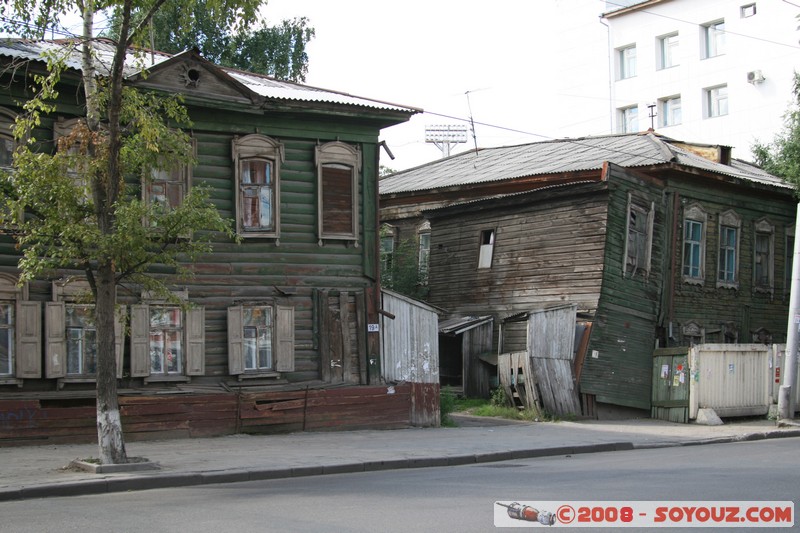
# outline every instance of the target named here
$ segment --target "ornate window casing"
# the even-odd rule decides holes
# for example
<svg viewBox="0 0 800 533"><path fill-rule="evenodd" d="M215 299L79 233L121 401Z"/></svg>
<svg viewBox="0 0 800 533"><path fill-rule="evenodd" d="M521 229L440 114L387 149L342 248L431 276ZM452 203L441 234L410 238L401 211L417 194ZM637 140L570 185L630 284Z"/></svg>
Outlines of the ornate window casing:
<svg viewBox="0 0 800 533"><path fill-rule="evenodd" d="M150 176L144 176L142 182L142 200L149 205L155 205L165 211L173 210L181 206L191 187L193 165L189 163L176 163L172 167L163 169L153 169ZM191 142L192 153L196 154L196 140L192 137ZM150 221L144 220L145 224L152 225Z"/></svg>
<svg viewBox="0 0 800 533"><path fill-rule="evenodd" d="M171 301L152 299L143 294L143 303L131 305L130 336L131 377L144 377L145 383L156 381L189 381L190 376L201 376L205 374L205 336L204 307L192 305L180 305ZM175 295L179 300L188 301L188 294L184 291Z"/></svg>
<svg viewBox="0 0 800 533"><path fill-rule="evenodd" d="M71 382L94 382L96 378L97 350L96 331L94 320L94 305L91 301L91 291L88 281L84 278L66 278L52 282L53 301L45 303L45 377L59 379L59 387ZM120 306L115 319L115 354L118 379L123 377L124 328L126 321L126 312L124 306Z"/></svg>
<svg viewBox="0 0 800 533"><path fill-rule="evenodd" d="M774 294L774 249L775 227L765 218L756 221L754 228L753 247L753 287L755 292Z"/></svg>
<svg viewBox="0 0 800 533"><path fill-rule="evenodd" d="M699 204L691 204L684 210L682 261L682 282L703 285L705 277L705 260L707 213Z"/></svg>
<svg viewBox="0 0 800 533"><path fill-rule="evenodd" d="M324 240L341 240L358 242L358 177L361 172L361 153L357 148L345 143L337 141L327 143L316 147L317 182L318 194L318 232L319 244L322 245Z"/></svg>
<svg viewBox="0 0 800 533"><path fill-rule="evenodd" d="M646 278L649 276L651 265L652 243L654 219L654 206L652 202L648 205L644 202L637 202L629 192L628 197L625 249L624 255L625 261L622 274L631 277L640 274Z"/></svg>
<svg viewBox="0 0 800 533"><path fill-rule="evenodd" d="M18 286L18 277L5 273L0 273L0 384L16 384L22 386L22 379L36 379L41 378L42 365L41 348L41 306L39 302L28 301L28 285Z"/></svg>
<svg viewBox="0 0 800 533"><path fill-rule="evenodd" d="M726 288L739 289L739 281L740 246L741 232L741 217L731 209L719 215L719 240L717 278L716 286L719 288Z"/></svg>
<svg viewBox="0 0 800 533"><path fill-rule="evenodd" d="M228 356L229 374L237 376L241 379L260 377L277 377L284 372L291 372L295 370L295 358L294 354L295 340L294 331L295 323L293 307L268 303L244 303L227 309L228 325Z"/></svg>
<svg viewBox="0 0 800 533"><path fill-rule="evenodd" d="M241 137L235 137L232 142L232 149L235 168L237 227L237 232L243 237L262 237L280 239L280 168L285 159L284 145L269 137L259 134L252 134Z"/></svg>

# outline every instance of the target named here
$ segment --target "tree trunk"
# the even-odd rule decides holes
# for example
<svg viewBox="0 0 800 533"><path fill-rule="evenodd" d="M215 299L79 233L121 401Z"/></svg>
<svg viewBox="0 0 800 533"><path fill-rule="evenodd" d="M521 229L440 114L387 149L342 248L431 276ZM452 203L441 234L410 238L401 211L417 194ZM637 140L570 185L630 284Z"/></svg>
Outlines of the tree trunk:
<svg viewBox="0 0 800 533"><path fill-rule="evenodd" d="M117 372L115 346L115 310L116 306L115 275L112 263L100 267L95 275L96 289L95 322L97 337L97 374L96 378L97 394L97 430L100 460L102 464L118 464L127 462L117 391Z"/></svg>

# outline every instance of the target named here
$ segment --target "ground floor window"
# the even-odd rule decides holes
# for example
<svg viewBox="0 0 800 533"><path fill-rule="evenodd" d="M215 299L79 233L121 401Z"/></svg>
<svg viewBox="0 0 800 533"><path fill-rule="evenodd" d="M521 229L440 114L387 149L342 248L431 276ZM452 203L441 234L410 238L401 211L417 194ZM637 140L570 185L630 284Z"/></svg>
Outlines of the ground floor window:
<svg viewBox="0 0 800 533"><path fill-rule="evenodd" d="M96 375L97 355L97 343L96 330L94 322L94 306L76 305L67 305L65 309L66 341L67 363L66 374L71 375Z"/></svg>
<svg viewBox="0 0 800 533"><path fill-rule="evenodd" d="M268 306L242 307L243 320L244 360L246 371L273 370L273 332L272 328L273 320L272 308Z"/></svg>
<svg viewBox="0 0 800 533"><path fill-rule="evenodd" d="M0 302L0 376L9 376L13 374L14 370L13 366L14 348L15 341L14 330L15 315L14 311L15 307L14 303L4 302Z"/></svg>
<svg viewBox="0 0 800 533"><path fill-rule="evenodd" d="M183 331L182 310L178 307L167 307L151 306L150 311L150 348L151 374L181 374L183 365Z"/></svg>

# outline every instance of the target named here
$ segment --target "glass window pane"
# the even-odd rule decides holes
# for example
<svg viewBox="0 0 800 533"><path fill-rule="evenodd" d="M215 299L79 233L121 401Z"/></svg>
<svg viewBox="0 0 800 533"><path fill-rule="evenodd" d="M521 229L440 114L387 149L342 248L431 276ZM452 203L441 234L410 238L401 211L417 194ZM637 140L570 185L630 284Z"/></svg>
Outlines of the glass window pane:
<svg viewBox="0 0 800 533"><path fill-rule="evenodd" d="M67 335L67 367L66 372L69 374L81 374L81 356L83 349L83 343L82 330L79 328L68 328L66 333Z"/></svg>
<svg viewBox="0 0 800 533"><path fill-rule="evenodd" d="M181 359L182 355L181 336L179 331L165 331L166 342L165 365L168 373L180 373L181 369Z"/></svg>
<svg viewBox="0 0 800 533"><path fill-rule="evenodd" d="M260 214L259 223L262 228L272 228L272 192L270 188L266 187L261 187L259 191L260 209Z"/></svg>
<svg viewBox="0 0 800 533"><path fill-rule="evenodd" d="M14 340L13 329L6 327L0 327L0 375L10 375L12 372L12 364Z"/></svg>
<svg viewBox="0 0 800 533"><path fill-rule="evenodd" d="M0 304L0 326L5 325L13 326L14 322L14 304L4 304Z"/></svg>
<svg viewBox="0 0 800 533"><path fill-rule="evenodd" d="M259 367L263 369L272 369L272 340L271 329L264 327L259 332L258 343L259 363Z"/></svg>
<svg viewBox="0 0 800 533"><path fill-rule="evenodd" d="M0 167L11 167L13 162L14 141L9 137L2 135L0 138Z"/></svg>
<svg viewBox="0 0 800 533"><path fill-rule="evenodd" d="M252 370L256 369L256 343L257 329L253 327L245 327L244 330L244 366L246 370Z"/></svg>

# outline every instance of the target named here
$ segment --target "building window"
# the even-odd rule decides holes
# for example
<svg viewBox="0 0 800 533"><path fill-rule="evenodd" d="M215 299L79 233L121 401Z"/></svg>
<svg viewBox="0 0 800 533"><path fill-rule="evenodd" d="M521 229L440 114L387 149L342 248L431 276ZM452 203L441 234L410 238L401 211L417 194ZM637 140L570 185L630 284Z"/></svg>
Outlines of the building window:
<svg viewBox="0 0 800 533"><path fill-rule="evenodd" d="M617 50L619 70L619 80L630 78L636 76L636 45L632 45L621 48Z"/></svg>
<svg viewBox="0 0 800 533"><path fill-rule="evenodd" d="M427 284L428 280L428 276L430 259L430 242L431 234L429 229L426 231L421 231L418 235L418 267L419 277L422 284Z"/></svg>
<svg viewBox="0 0 800 533"><path fill-rule="evenodd" d="M480 242L478 266L479 269L486 269L491 268L492 262L494 242L495 242L495 231L493 230L483 230L480 235Z"/></svg>
<svg viewBox="0 0 800 533"><path fill-rule="evenodd" d="M85 305L66 305L66 348L67 366L66 371L67 375L96 375L97 355L96 329L94 322L94 307Z"/></svg>
<svg viewBox="0 0 800 533"><path fill-rule="evenodd" d="M673 96L675 97L670 97L660 100L660 107L661 123L662 127L674 126L680 124L682 120L681 100L680 96Z"/></svg>
<svg viewBox="0 0 800 533"><path fill-rule="evenodd" d="M659 69L666 69L677 65L677 56L679 40L678 37L678 33L672 33L658 38L658 62L657 64Z"/></svg>
<svg viewBox="0 0 800 533"><path fill-rule="evenodd" d="M750 3L752 4L747 4L740 7L740 12L741 18L747 18L755 15L757 12L755 3Z"/></svg>
<svg viewBox="0 0 800 533"><path fill-rule="evenodd" d="M294 308L289 306L258 304L240 305L228 308L228 334L229 374L245 377L294 371Z"/></svg>
<svg viewBox="0 0 800 533"><path fill-rule="evenodd" d="M756 291L761 292L772 292L774 285L774 227L767 220L763 219L755 224L754 247L753 284Z"/></svg>
<svg viewBox="0 0 800 533"><path fill-rule="evenodd" d="M236 172L237 196L237 229L243 237L279 237L280 207L280 164L284 159L284 150L283 145L268 137L258 134L233 138L233 154Z"/></svg>
<svg viewBox="0 0 800 533"><path fill-rule="evenodd" d="M145 381L154 380L186 380L185 376L203 375L205 371L205 342L204 307L192 306L184 309L180 306L165 302L156 301L152 303L132 305L130 325L131 355L131 377L146 377ZM185 299L185 294L177 298Z"/></svg>
<svg viewBox="0 0 800 533"><path fill-rule="evenodd" d="M71 179L76 188L81 189L81 195L85 203L91 199L90 181L83 166L88 155L83 148L80 140L83 131L89 131L84 119L77 118L66 120L60 117L54 125L53 134L57 149L66 154L69 160L67 170L67 174Z"/></svg>
<svg viewBox="0 0 800 533"><path fill-rule="evenodd" d="M0 301L0 377L6 377L14 375L15 330L15 306L14 302L6 301Z"/></svg>
<svg viewBox="0 0 800 533"><path fill-rule="evenodd" d="M638 106L627 107L619 109L618 116L619 123L618 128L620 133L634 133L638 132Z"/></svg>
<svg viewBox="0 0 800 533"><path fill-rule="evenodd" d="M727 85L705 89L706 118L712 118L727 115L728 113L728 94Z"/></svg>
<svg viewBox="0 0 800 533"><path fill-rule="evenodd" d="M170 168L153 169L149 179L145 179L142 188L144 201L149 205L151 204L161 211L166 212L180 207L190 187L192 167L189 163L177 163ZM192 140L192 150L196 150L194 140Z"/></svg>
<svg viewBox="0 0 800 533"><path fill-rule="evenodd" d="M703 25L702 29L704 48L704 58L711 58L725 53L725 25L724 20L720 20Z"/></svg>
<svg viewBox="0 0 800 533"><path fill-rule="evenodd" d="M361 156L357 149L345 143L339 142L330 142L316 148L316 158L318 173L318 233L321 245L323 239L357 240L358 236L357 220L358 216L358 178L361 168Z"/></svg>
<svg viewBox="0 0 800 533"><path fill-rule="evenodd" d="M705 239L705 228L707 216L704 210L697 205L693 205L686 210L684 217L683 252L682 273L685 282L702 284L704 279Z"/></svg>
<svg viewBox="0 0 800 533"><path fill-rule="evenodd" d="M648 276L650 270L654 207L652 203L647 208L632 201L632 197L629 192L628 201L628 211L625 273L632 277L638 273Z"/></svg>
<svg viewBox="0 0 800 533"><path fill-rule="evenodd" d="M6 109L0 108L0 169L7 171L11 170L13 163L13 154L16 144L13 135L12 129L15 125L16 115Z"/></svg>
<svg viewBox="0 0 800 533"><path fill-rule="evenodd" d="M41 305L37 302L28 301L28 293L27 284L19 287L17 277L0 272L0 384L21 384L21 378L41 378Z"/></svg>
<svg viewBox="0 0 800 533"><path fill-rule="evenodd" d="M383 224L380 229L380 253L381 271L385 276L389 276L391 272L393 261L393 257L395 246L395 230L390 224Z"/></svg>
<svg viewBox="0 0 800 533"><path fill-rule="evenodd" d="M731 211L727 211L720 216L719 223L719 249L718 266L717 287L738 288L739 246L741 219L737 214Z"/></svg>

